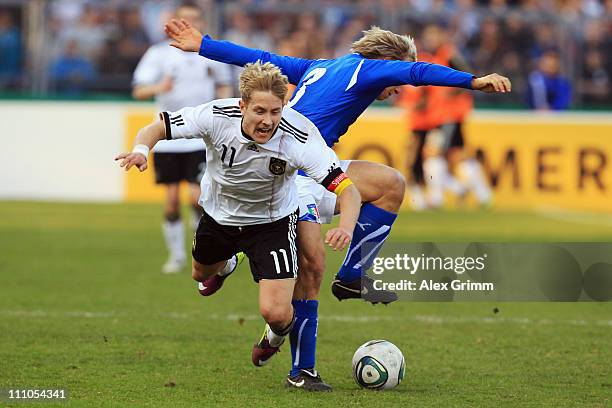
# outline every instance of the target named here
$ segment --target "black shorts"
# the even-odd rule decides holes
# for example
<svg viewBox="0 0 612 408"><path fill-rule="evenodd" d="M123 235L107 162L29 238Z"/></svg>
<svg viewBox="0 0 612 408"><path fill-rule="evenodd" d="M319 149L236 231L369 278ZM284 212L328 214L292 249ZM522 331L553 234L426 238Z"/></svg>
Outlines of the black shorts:
<svg viewBox="0 0 612 408"><path fill-rule="evenodd" d="M193 259L202 264L209 265L229 259L236 253L242 251L249 259L253 279L257 282L261 279L276 279L297 278L297 260L296 224L299 215L297 211L275 222L241 227L220 225L205 212L201 218L193 240L192 253Z"/></svg>
<svg viewBox="0 0 612 408"><path fill-rule="evenodd" d="M197 150L199 151L181 153L159 152L154 152L153 156L156 181L157 184L165 184L178 183L184 180L190 183L199 184L201 179L205 172L206 168L206 154L205 150Z"/></svg>
<svg viewBox="0 0 612 408"><path fill-rule="evenodd" d="M423 164L423 151L428 130L414 130L411 134L411 142L409 145L408 153L407 157L411 172L411 178L413 182L419 185L424 185Z"/></svg>
<svg viewBox="0 0 612 408"><path fill-rule="evenodd" d="M449 149L456 148L463 148L465 144L464 139L463 130L463 126L462 122L453 123L448 125L450 129L450 138Z"/></svg>

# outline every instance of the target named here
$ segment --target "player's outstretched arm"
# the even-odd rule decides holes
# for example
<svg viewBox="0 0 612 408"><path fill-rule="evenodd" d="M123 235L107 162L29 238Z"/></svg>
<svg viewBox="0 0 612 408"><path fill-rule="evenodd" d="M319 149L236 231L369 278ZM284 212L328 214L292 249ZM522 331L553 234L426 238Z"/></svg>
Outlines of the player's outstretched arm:
<svg viewBox="0 0 612 408"><path fill-rule="evenodd" d="M188 52L198 52L202 57L229 64L241 66L259 61L264 62L270 62L279 67L288 78L290 83L296 85L313 61L305 59L286 56L281 56L262 50L248 48L226 41L218 41L206 36L193 27L185 20L172 19L164 25L164 31L173 40L169 45Z"/></svg>
<svg viewBox="0 0 612 408"><path fill-rule="evenodd" d="M352 239L353 233L359 214L361 206L361 197L356 187L351 183L341 191L337 199L340 212L340 219L338 227L328 230L325 240L326 243L335 250L341 250L345 249ZM347 177L345 180L350 181Z"/></svg>
<svg viewBox="0 0 612 408"><path fill-rule="evenodd" d="M511 84L509 79L497 74L492 74L481 77L475 77L472 73L460 71L441 65L423 62L417 62L381 60L367 60L367 69L360 72L365 85L378 89L407 84L417 86L429 85L453 87L478 90L485 92L511 92Z"/></svg>
<svg viewBox="0 0 612 408"><path fill-rule="evenodd" d="M166 93L172 90L173 86L173 80L170 76L165 76L160 82L153 84L137 85L133 88L132 95L133 99L144 100L149 99L157 95Z"/></svg>
<svg viewBox="0 0 612 408"><path fill-rule="evenodd" d="M141 172L146 170L148 166L147 161L149 152L158 141L165 139L165 126L161 119L154 122L139 130L135 140L133 151L128 153L124 152L115 157L115 160L121 160L120 166L125 168L126 172L133 166L137 167Z"/></svg>
<svg viewBox="0 0 612 408"><path fill-rule="evenodd" d="M495 73L493 73L485 76L472 79L472 89L477 90L488 93L500 93L511 92L511 82L508 78Z"/></svg>

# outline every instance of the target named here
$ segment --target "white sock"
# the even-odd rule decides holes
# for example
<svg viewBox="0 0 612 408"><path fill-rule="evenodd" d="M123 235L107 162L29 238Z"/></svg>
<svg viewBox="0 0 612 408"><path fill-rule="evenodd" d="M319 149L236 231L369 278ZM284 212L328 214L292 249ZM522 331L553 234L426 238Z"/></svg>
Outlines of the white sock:
<svg viewBox="0 0 612 408"><path fill-rule="evenodd" d="M489 186L484 176L480 163L473 158L462 161L459 165L458 169L464 180L467 187L474 192L475 195L480 204L485 204L490 202L492 194Z"/></svg>
<svg viewBox="0 0 612 408"><path fill-rule="evenodd" d="M444 187L446 175L448 171L446 162L441 156L435 156L425 160L423 164L424 177L428 188L428 198L430 205L434 207L434 208L442 206L444 199Z"/></svg>
<svg viewBox="0 0 612 408"><path fill-rule="evenodd" d="M184 227L182 222L180 219L172 222L166 220L163 224L163 231L166 245L172 259L180 261L184 261L186 259L186 255L184 245Z"/></svg>
<svg viewBox="0 0 612 408"><path fill-rule="evenodd" d="M444 188L450 191L454 194L459 196L464 194L466 192L466 188L462 185L456 177L454 177L447 169L444 179Z"/></svg>
<svg viewBox="0 0 612 408"><path fill-rule="evenodd" d="M219 272L218 273L219 276L224 276L229 274L233 271L236 266L237 260L236 256L232 256L229 260L227 260L225 265L223 269Z"/></svg>
<svg viewBox="0 0 612 408"><path fill-rule="evenodd" d="M427 205L423 191L420 185L416 184L412 184L408 186L408 191L411 208L416 211L420 211L426 209Z"/></svg>
<svg viewBox="0 0 612 408"><path fill-rule="evenodd" d="M270 346L274 347L278 347L283 343L286 336L287 335L283 336L278 335L272 331L272 330L268 325L268 331L267 336Z"/></svg>

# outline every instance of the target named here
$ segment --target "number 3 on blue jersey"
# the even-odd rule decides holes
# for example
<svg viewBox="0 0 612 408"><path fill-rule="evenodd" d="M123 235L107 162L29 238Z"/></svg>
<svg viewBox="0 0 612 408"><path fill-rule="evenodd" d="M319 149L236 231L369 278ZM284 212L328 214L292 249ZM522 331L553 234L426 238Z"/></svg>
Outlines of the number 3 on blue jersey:
<svg viewBox="0 0 612 408"><path fill-rule="evenodd" d="M306 87L311 84L317 81L323 77L327 70L326 68L315 68L305 76L303 80L302 85L295 93L293 97L287 106L292 107L302 98L306 91Z"/></svg>

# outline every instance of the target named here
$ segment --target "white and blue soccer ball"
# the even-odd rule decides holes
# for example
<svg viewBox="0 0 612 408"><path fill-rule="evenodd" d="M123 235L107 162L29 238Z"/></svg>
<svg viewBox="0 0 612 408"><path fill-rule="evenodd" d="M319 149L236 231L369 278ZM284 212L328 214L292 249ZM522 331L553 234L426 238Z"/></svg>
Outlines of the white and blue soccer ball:
<svg viewBox="0 0 612 408"><path fill-rule="evenodd" d="M352 362L353 377L358 384L363 388L379 390L390 389L394 388L403 380L405 371L405 362L404 357L400 349L390 342L385 340L371 340L360 346L356 351L353 357Z"/></svg>

